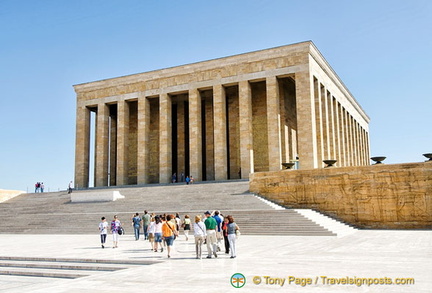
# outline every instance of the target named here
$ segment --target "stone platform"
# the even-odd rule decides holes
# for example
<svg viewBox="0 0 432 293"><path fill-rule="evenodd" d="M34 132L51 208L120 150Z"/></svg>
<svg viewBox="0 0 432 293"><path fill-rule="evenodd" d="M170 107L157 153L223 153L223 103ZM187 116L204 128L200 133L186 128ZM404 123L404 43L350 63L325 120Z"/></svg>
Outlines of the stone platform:
<svg viewBox="0 0 432 293"><path fill-rule="evenodd" d="M295 292L429 292L432 285L432 231L408 231L358 230L347 227L310 210L278 210L248 192L248 181L239 181L222 184L211 184L152 186L120 190L126 198L112 202L90 203L71 203L66 192L22 195L0 204L0 213L3 217L0 232L0 292L54 292L58 293L87 292L136 292L142 289L150 292L240 292L230 284L235 273L243 274L246 280L243 292L268 292L278 289ZM118 249L113 249L110 234L107 240L107 248L102 249L100 245L97 224L101 215L110 216L117 212L126 221L137 209L161 212L200 213L208 209L218 209L235 216L243 233L237 241L237 258L231 260L224 252L219 252L217 259L195 259L193 236L187 242L183 234L176 240L170 260L164 253L151 251L149 243L141 239L136 242L131 232L121 237ZM338 285L330 283L347 279L370 278L379 280L404 281L405 285ZM296 277L297 281L312 284L303 286L288 281L289 276ZM88 190L79 192L101 192Z"/></svg>
<svg viewBox="0 0 432 293"><path fill-rule="evenodd" d="M0 235L0 273L14 271L16 275L0 275L0 292L16 293L29 292L39 293L106 292L136 292L142 289L148 292L270 292L275 291L289 292L429 292L432 285L432 231L376 231L360 230L355 233L342 237L324 236L320 237L300 236L247 236L241 235L237 243L237 258L231 260L225 253L219 253L218 258L198 260L194 258L194 247L193 240L185 241L184 235L175 241L174 251L170 259L163 253L150 251L149 243L143 240L135 241L132 235L121 237L118 249L111 249L111 236L107 240L108 248L102 249L99 244L99 237L96 230L94 235L16 235L4 234ZM323 284L322 276L329 278L390 278L395 282L397 278L414 279L414 284L396 285L339 285ZM230 280L234 273L242 273L246 279L246 285L240 289L232 287ZM288 276L307 279L311 279L313 284L304 286L287 283ZM283 286L269 283L276 278L285 278ZM26 273L40 274L40 277L25 276ZM273 277L266 285L265 276ZM48 265L46 268L36 268L40 264ZM55 266L68 265L62 269L55 268ZM22 260L12 260L19 255ZM85 270L84 265L93 267ZM65 277L55 277L63 273Z"/></svg>

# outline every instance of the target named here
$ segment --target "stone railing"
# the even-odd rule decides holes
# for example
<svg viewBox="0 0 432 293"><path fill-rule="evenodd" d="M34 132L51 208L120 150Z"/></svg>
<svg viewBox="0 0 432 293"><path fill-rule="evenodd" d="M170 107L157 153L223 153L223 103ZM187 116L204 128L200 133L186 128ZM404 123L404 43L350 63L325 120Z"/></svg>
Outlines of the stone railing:
<svg viewBox="0 0 432 293"><path fill-rule="evenodd" d="M21 194L25 193L27 192L22 191L10 190L6 190L0 189L0 203L8 200L12 198Z"/></svg>
<svg viewBox="0 0 432 293"><path fill-rule="evenodd" d="M251 174L250 183L250 191L259 194L272 201L287 207L296 208L307 208L316 210L360 228L395 229L432 229L432 160L421 163L393 164L383 164L354 167L339 167L304 170L287 170L272 172L263 172Z"/></svg>

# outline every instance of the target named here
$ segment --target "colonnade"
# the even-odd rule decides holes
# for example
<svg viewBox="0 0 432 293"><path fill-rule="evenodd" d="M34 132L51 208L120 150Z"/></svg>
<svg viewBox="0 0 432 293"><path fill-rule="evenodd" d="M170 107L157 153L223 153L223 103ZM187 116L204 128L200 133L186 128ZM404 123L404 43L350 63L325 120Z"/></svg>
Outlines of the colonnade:
<svg viewBox="0 0 432 293"><path fill-rule="evenodd" d="M158 95L148 96L143 92L132 98L107 103L104 99L98 104L85 103L77 109L76 179L78 186L88 187L89 175L90 133L90 112L96 113L95 135L94 186L140 184L156 182L164 183L170 181L174 172L180 180L181 172L185 176L192 175L195 180L222 180L240 178L246 178L256 170L264 171L281 169L282 155L288 160L293 158L296 147L293 140L289 138L295 130L295 95L294 80L285 76L280 83L275 75L262 80L249 81L245 80L230 85L216 84L209 88L193 88L180 92L163 92ZM291 150L291 154L281 150L282 145ZM282 101L280 101L280 88L284 91ZM281 121L281 111L283 116L286 121ZM288 114L285 108L293 110ZM293 103L285 107L285 103ZM283 86L288 83L291 87Z"/></svg>
<svg viewBox="0 0 432 293"><path fill-rule="evenodd" d="M337 159L336 166L353 166L369 164L369 152L368 117L321 55L311 41L207 61L73 86L77 93L75 183L77 187L126 185L171 182L174 172L178 181L185 180L186 176L193 176L196 181L209 180L248 179L250 173L281 170L284 162L299 161L298 168L309 169L326 167L321 161L328 159ZM93 184L89 184L91 176L95 178Z"/></svg>
<svg viewBox="0 0 432 293"><path fill-rule="evenodd" d="M88 188L90 168L89 164L90 144L90 112L96 113L95 135L94 186L122 185L170 182L175 172L179 181L188 176L193 176L195 180L221 180L246 178L255 171L276 171L281 169L281 163L300 159L300 167L305 168L323 167L322 159L336 159L339 166L363 165L368 163L369 144L367 132L340 103L314 76L310 83L301 81L302 74L272 76L257 80L242 80L233 84L217 84L204 88L196 87L174 93L163 89L157 95L141 92L125 97L117 97L114 101L103 99L97 104L85 103L77 109L76 185ZM303 109L313 106L315 117ZM308 92L313 82L313 104ZM301 113L309 115L310 119Z"/></svg>
<svg viewBox="0 0 432 293"><path fill-rule="evenodd" d="M328 88L314 76L314 90L315 112L316 133L317 143L317 158L318 162L329 159L336 159L338 166L351 166L368 165L370 156L369 141L369 136L368 132L359 121L357 121L349 111L341 105L340 101L338 101Z"/></svg>

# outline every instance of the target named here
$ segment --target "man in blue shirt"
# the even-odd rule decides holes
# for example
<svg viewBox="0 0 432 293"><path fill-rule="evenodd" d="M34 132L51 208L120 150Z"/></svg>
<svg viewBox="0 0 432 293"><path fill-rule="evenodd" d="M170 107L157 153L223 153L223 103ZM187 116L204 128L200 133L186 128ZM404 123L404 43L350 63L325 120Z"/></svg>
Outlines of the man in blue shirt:
<svg viewBox="0 0 432 293"><path fill-rule="evenodd" d="M222 230L222 226L223 218L219 215L219 211L215 211L214 214L213 218L216 220L217 224L216 234L217 242L217 251L218 251L222 250L220 248L221 241L223 238Z"/></svg>
<svg viewBox="0 0 432 293"><path fill-rule="evenodd" d="M135 239L138 240L139 240L140 235L140 231L141 217L140 218L139 213L136 213L132 220L133 222L134 231L135 235Z"/></svg>

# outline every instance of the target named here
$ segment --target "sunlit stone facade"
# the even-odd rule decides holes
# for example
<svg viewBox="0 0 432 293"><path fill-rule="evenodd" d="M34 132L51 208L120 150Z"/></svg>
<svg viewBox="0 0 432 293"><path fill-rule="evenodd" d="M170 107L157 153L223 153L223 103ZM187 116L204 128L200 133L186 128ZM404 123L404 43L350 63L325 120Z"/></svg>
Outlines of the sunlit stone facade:
<svg viewBox="0 0 432 293"><path fill-rule="evenodd" d="M281 163L295 161L300 169L323 168L325 159L337 159L336 166L353 166L369 164L369 118L311 41L300 43L191 64L77 85L74 86L77 96L75 184L80 187L89 187L90 170L94 170L94 186L127 185L170 182L173 174L177 173L177 179L192 175L196 181L248 178L250 173L264 171L275 171L283 168ZM94 131L94 166L90 166L90 131ZM91 112L95 113L95 124L91 124Z"/></svg>

